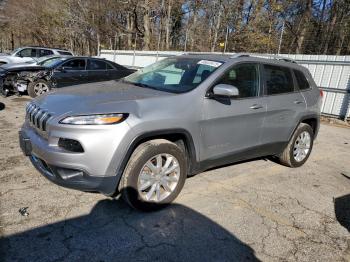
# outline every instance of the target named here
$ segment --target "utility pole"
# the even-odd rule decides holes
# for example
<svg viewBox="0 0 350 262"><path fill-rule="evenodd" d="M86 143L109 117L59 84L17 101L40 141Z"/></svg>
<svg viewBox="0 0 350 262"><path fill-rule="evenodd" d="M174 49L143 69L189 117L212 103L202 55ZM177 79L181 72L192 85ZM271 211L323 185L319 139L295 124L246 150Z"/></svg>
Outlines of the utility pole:
<svg viewBox="0 0 350 262"><path fill-rule="evenodd" d="M227 24L227 27L225 39L224 52L223 50L224 54L226 51L228 36L229 32L229 28Z"/></svg>
<svg viewBox="0 0 350 262"><path fill-rule="evenodd" d="M159 52L161 39L162 27L163 12L164 6L164 0L162 0L161 5L161 16L159 26L159 32L158 39L157 48L156 57L156 61L158 61Z"/></svg>
<svg viewBox="0 0 350 262"><path fill-rule="evenodd" d="M135 36L134 46L133 55L132 66L135 66L136 53L137 43L137 37L138 35L136 31Z"/></svg>
<svg viewBox="0 0 350 262"><path fill-rule="evenodd" d="M185 36L184 51L185 53L187 50L187 46L188 34L189 28L187 28L186 31Z"/></svg>
<svg viewBox="0 0 350 262"><path fill-rule="evenodd" d="M116 54L117 42L117 38L118 36L116 31L114 39L114 46L113 50L114 48L113 53L113 62L117 61L116 60Z"/></svg>
<svg viewBox="0 0 350 262"><path fill-rule="evenodd" d="M285 20L284 19L282 26L280 38L278 49L278 56L280 54L281 46L283 38L285 24Z"/></svg>

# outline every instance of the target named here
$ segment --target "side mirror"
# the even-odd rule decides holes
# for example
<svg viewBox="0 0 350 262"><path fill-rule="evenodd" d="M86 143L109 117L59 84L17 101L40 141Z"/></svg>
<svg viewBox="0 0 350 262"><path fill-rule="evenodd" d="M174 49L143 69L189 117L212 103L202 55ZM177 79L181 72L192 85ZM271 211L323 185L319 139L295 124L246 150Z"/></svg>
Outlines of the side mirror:
<svg viewBox="0 0 350 262"><path fill-rule="evenodd" d="M234 97L235 97L239 96L239 92L238 88L232 85L222 84L218 84L213 88L213 92L214 96Z"/></svg>
<svg viewBox="0 0 350 262"><path fill-rule="evenodd" d="M67 70L63 67L59 67L55 69L55 71L65 73L66 71Z"/></svg>

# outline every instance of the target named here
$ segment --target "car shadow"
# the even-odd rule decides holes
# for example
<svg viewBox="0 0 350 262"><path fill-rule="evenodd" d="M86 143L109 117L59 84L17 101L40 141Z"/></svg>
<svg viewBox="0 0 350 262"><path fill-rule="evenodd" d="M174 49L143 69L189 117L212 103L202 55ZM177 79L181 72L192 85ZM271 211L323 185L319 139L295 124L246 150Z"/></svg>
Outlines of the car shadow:
<svg viewBox="0 0 350 262"><path fill-rule="evenodd" d="M95 205L89 214L36 228L0 239L2 261L259 261L255 256L254 250L240 240L220 225L192 209L179 204L173 204L159 211L148 213L139 212L131 209L123 201L106 199L99 202Z"/></svg>
<svg viewBox="0 0 350 262"><path fill-rule="evenodd" d="M350 232L350 194L335 198L334 205L334 206L336 218L340 224L344 227Z"/></svg>

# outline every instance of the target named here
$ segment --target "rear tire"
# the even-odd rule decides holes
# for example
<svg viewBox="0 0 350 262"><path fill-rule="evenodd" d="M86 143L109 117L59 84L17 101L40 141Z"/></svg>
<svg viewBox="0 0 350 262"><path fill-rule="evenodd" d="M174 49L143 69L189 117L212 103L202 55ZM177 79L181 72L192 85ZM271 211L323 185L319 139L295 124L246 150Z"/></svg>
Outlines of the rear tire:
<svg viewBox="0 0 350 262"><path fill-rule="evenodd" d="M34 98L50 91L50 84L46 81L41 79L34 82L29 83L28 86L27 90L30 97Z"/></svg>
<svg viewBox="0 0 350 262"><path fill-rule="evenodd" d="M133 208L144 211L150 211L159 209L169 204L177 197L184 185L187 174L187 167L186 158L182 150L176 144L164 139L156 139L144 143L138 146L132 154L126 167L118 188L124 200Z"/></svg>
<svg viewBox="0 0 350 262"><path fill-rule="evenodd" d="M283 165L294 168L302 166L306 162L309 157L313 147L313 143L314 137L313 129L307 124L301 123L295 131L288 144L281 155L278 156L279 162Z"/></svg>

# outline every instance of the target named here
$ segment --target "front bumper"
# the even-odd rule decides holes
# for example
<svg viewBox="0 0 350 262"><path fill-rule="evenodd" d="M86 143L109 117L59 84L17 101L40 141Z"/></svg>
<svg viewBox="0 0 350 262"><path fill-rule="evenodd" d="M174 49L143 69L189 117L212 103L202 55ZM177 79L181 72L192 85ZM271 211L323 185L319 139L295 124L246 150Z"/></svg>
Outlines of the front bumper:
<svg viewBox="0 0 350 262"><path fill-rule="evenodd" d="M35 168L44 176L55 184L65 187L83 191L98 192L108 195L114 195L121 173L117 172L121 162L123 147L121 143L129 129L127 124L123 123L118 127L108 126L105 130L99 129L91 129L83 128L83 130L75 127L66 126L58 127L52 126L48 132L46 137L39 133L36 128L26 121L19 133L19 140L21 148L24 154L29 157ZM57 143L59 137L76 139L81 142L84 148L84 152L78 153L68 151L58 146ZM117 137L116 136L116 128L118 128Z"/></svg>
<svg viewBox="0 0 350 262"><path fill-rule="evenodd" d="M98 192L102 193L106 195L112 195L115 193L118 180L117 181L117 176L107 177L96 177L90 176L82 171L78 170L71 169L67 169L55 167L47 164L42 160L33 155L29 156L30 160L36 169L45 177L52 182L60 186L77 190L89 192Z"/></svg>

